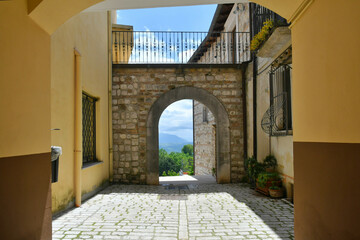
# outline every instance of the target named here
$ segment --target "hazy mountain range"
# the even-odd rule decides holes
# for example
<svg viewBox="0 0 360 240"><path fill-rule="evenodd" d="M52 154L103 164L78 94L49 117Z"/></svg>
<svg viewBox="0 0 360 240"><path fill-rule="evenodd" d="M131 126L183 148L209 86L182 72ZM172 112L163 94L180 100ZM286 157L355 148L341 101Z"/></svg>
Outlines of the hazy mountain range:
<svg viewBox="0 0 360 240"><path fill-rule="evenodd" d="M159 136L159 149L165 149L168 153L173 152L181 152L182 147L187 144L193 144L193 142L191 141L186 140L175 135L170 134L160 133Z"/></svg>

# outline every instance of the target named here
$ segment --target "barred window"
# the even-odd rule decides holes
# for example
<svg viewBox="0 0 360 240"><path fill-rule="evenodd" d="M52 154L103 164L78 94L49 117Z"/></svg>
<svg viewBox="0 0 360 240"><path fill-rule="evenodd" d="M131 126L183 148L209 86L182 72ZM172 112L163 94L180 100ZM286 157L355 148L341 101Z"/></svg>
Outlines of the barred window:
<svg viewBox="0 0 360 240"><path fill-rule="evenodd" d="M203 122L206 122L207 124L208 120L208 111L207 107L203 106Z"/></svg>
<svg viewBox="0 0 360 240"><path fill-rule="evenodd" d="M83 164L86 163L98 161L96 159L96 103L97 99L83 92L82 97L82 129L83 141L82 145L83 155Z"/></svg>
<svg viewBox="0 0 360 240"><path fill-rule="evenodd" d="M274 136L283 135L287 135L290 133L289 130L292 130L292 120L291 97L291 67L288 65L280 65L271 69L270 76L270 114L270 120L271 130L270 135Z"/></svg>

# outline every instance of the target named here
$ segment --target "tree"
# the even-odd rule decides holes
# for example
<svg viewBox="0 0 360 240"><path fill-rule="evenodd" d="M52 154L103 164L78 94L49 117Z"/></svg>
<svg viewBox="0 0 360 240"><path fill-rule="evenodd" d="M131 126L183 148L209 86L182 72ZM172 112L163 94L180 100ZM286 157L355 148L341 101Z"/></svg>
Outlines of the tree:
<svg viewBox="0 0 360 240"><path fill-rule="evenodd" d="M193 156L193 145L189 144L185 145L184 145L182 149L182 153L187 154L190 156Z"/></svg>
<svg viewBox="0 0 360 240"><path fill-rule="evenodd" d="M171 152L169 155L164 149L160 149L159 152L159 175L162 176L174 176L178 175L179 171L182 170L185 172L190 172L188 173L193 174L193 146L190 144L183 146L181 153L177 152Z"/></svg>

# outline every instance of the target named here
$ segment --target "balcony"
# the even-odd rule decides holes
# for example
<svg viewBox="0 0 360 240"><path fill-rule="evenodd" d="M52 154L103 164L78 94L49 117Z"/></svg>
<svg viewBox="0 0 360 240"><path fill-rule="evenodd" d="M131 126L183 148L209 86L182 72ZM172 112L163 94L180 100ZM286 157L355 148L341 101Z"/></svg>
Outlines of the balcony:
<svg viewBox="0 0 360 240"><path fill-rule="evenodd" d="M250 50L250 32L185 32L163 31L112 31L113 53L112 60L113 64L240 64L244 62L250 61L251 57Z"/></svg>

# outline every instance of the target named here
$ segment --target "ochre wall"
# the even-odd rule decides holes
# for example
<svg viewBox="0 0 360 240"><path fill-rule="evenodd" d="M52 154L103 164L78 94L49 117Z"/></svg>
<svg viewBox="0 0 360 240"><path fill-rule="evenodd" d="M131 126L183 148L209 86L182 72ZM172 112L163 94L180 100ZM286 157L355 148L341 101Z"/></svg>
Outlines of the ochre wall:
<svg viewBox="0 0 360 240"><path fill-rule="evenodd" d="M0 1L0 117L0 231L1 239L50 239L51 235L50 164L50 36L28 17L26 1L19 0Z"/></svg>
<svg viewBox="0 0 360 240"><path fill-rule="evenodd" d="M360 60L358 56L360 52L359 42L360 38L360 32L358 28L354 29L352 23L360 23L360 1L346 1L340 4L334 0L316 0L310 7L299 21L293 26L294 68L294 91L293 95L294 117L294 141L360 143L360 109L358 105L360 101ZM329 16L336 18L333 22Z"/></svg>
<svg viewBox="0 0 360 240"><path fill-rule="evenodd" d="M107 12L95 13L82 13L72 18L58 29L51 37L51 127L62 129L58 131L52 131L51 140L51 144L63 147L63 154L60 158L59 173L59 182L53 184L52 196L53 210L55 212L64 209L73 200L74 194L74 85L74 49L81 53L81 65L80 67L83 91L99 99L96 103L96 147L97 159L104 162L81 170L82 186L82 193L84 194L94 190L109 178L108 113L108 96L107 91L108 87L107 28Z"/></svg>
<svg viewBox="0 0 360 240"><path fill-rule="evenodd" d="M295 188L295 239L359 239L360 235L357 229L358 221L356 217L360 214L360 206L358 200L360 193L360 178L358 177L360 140L360 110L358 106L360 102L360 60L358 56L359 50L360 32L352 23L360 23L360 1L353 1L315 0L301 17L292 27L293 49L293 106L294 140L294 173L296 181Z"/></svg>
<svg viewBox="0 0 360 240"><path fill-rule="evenodd" d="M26 1L15 0L13 1L0 1L0 29L1 33L0 42L0 107L1 111L0 130L0 157L16 156L39 153L50 152L50 44L50 36L38 26L26 15L27 11Z"/></svg>

